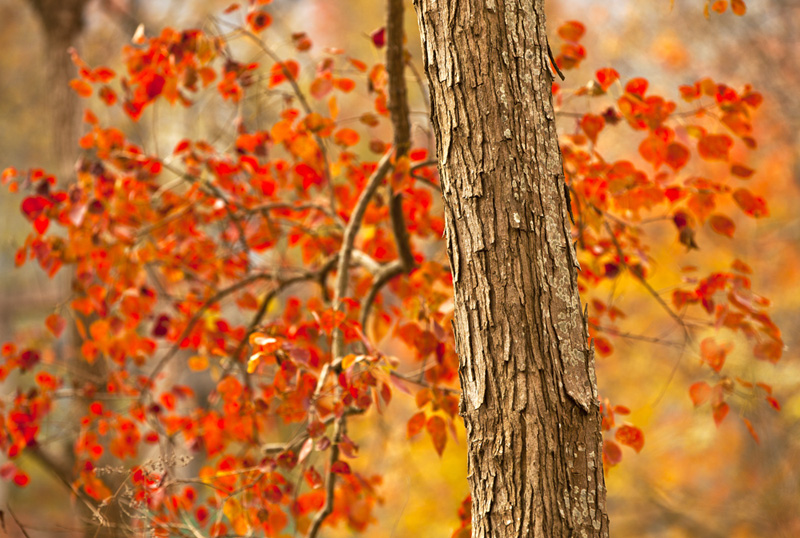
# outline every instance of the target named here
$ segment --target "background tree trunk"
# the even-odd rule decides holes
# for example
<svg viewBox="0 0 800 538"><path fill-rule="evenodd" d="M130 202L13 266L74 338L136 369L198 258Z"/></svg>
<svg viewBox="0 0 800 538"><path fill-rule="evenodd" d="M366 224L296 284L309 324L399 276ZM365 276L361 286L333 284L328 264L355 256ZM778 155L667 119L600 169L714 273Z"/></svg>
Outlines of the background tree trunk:
<svg viewBox="0 0 800 538"><path fill-rule="evenodd" d="M588 348L577 285L577 261L570 234L562 164L553 110L543 0L415 0L433 105L432 115L445 203L447 241L455 288L455 333L463 392L462 413L466 423L474 537L608 537L599 412L592 352Z"/></svg>
<svg viewBox="0 0 800 538"><path fill-rule="evenodd" d="M52 123L52 154L59 180L65 182L71 177L78 150L78 141L80 130L80 108L78 98L69 85L70 80L78 77L77 69L73 64L68 53L69 48L75 46L84 28L84 10L89 0L28 0L41 24L45 43L45 61L49 94L48 107Z"/></svg>

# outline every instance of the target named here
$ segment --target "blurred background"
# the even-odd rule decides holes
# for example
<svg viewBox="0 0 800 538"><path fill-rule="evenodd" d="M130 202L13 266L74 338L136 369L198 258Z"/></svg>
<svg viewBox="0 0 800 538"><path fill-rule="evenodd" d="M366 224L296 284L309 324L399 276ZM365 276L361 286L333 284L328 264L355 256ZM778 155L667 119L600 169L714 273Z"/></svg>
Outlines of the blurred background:
<svg viewBox="0 0 800 538"><path fill-rule="evenodd" d="M769 219L738 218L735 241L712 234L698 235L700 250L686 253L673 231L654 229L653 258L723 270L735 256L754 267L753 290L773 300L772 315L783 331L788 350L776 366L750 360L743 345L728 364L743 377L755 375L772 383L783 410L777 413L762 402L742 401L734 412L744 414L756 425L761 444L755 444L740 420L730 417L717 429L707 411L693 409L686 387L703 376L695 350L614 339L615 353L597 361L600 393L632 409L631 420L646 432L645 449L638 455L626 449L624 461L608 473L609 507L613 536L696 537L800 537L800 367L796 354L800 324L800 220L797 216L800 158L800 6L795 0L751 0L743 18L728 12L703 17L704 0L614 1L564 0L548 3L548 24L555 43L555 29L566 20L579 20L588 27L583 42L588 54L580 69L567 72L564 88L577 88L591 81L597 68L615 67L623 81L640 76L650 80L650 89L688 110L677 89L707 76L739 90L748 82L766 98L754 122L758 149L748 154L746 164L757 171L747 187L768 199ZM73 45L89 64L121 69L120 51L142 23L149 36L166 27L204 27L229 4L229 0L0 0L0 167L42 167L68 180L77 155L83 105L66 84L76 75L66 49ZM449 536L458 524L457 508L467 492L463 429L458 446L451 442L440 460L427 440L405 441L405 424L414 406L399 395L393 402L394 412L375 417L352 437L362 440L360 464L383 474L383 504L365 536ZM336 46L371 63L380 59L368 34L383 25L383 3L372 0L274 0L273 49L291 51L291 32L305 31L317 50ZM0 192L0 340L39 329L41 321L68 292L68 278L49 279L32 264L15 270L14 255L30 229L18 212L20 199L4 190ZM34 480L23 490L0 480L0 511L10 506L31 536L78 536L82 531L61 485L31 469ZM625 300L629 319L619 326L636 333L664 334L667 323L653 302L638 298L633 282L605 292ZM157 138L162 149L188 129L198 128L198 111L190 109L157 122L146 119L130 128L145 144ZM602 139L598 150L610 157L635 154L640 140L628 129L618 129L619 133ZM416 68L422 72L415 15L409 0L406 11L408 43ZM654 280L666 292L678 266L656 265ZM414 91L414 118L423 132L427 121L421 91ZM224 129L224 114L206 111L205 130ZM588 100L572 104L573 109L600 113L606 105ZM575 118L563 117L560 126L565 134L575 131ZM4 533L22 537L20 530L6 515ZM341 529L329 535L350 536L350 531Z"/></svg>

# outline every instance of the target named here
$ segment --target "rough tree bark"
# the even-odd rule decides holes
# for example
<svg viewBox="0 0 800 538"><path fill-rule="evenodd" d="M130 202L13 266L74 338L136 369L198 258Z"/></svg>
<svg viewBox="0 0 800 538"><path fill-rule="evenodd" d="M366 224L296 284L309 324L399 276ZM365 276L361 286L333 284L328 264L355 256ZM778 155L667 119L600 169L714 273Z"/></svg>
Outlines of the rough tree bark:
<svg viewBox="0 0 800 538"><path fill-rule="evenodd" d="M462 412L467 430L473 537L608 537L602 460L600 419L593 362L577 288L578 265L570 234L562 164L553 110L543 0L415 0L433 106L432 115L445 204L447 242L455 288L455 334L463 393Z"/></svg>

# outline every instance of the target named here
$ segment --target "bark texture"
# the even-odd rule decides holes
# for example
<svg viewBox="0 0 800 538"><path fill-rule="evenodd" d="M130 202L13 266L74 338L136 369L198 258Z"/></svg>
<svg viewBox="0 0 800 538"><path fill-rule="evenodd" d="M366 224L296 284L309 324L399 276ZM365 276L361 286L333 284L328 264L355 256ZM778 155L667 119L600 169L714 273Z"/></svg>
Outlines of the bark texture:
<svg viewBox="0 0 800 538"><path fill-rule="evenodd" d="M415 0L433 106L432 114L445 204L447 242L455 288L455 334L463 393L462 414L466 423L474 537L608 537L599 414L592 351L587 348L587 336L577 286L578 265L570 234L562 164L553 110L543 0Z"/></svg>

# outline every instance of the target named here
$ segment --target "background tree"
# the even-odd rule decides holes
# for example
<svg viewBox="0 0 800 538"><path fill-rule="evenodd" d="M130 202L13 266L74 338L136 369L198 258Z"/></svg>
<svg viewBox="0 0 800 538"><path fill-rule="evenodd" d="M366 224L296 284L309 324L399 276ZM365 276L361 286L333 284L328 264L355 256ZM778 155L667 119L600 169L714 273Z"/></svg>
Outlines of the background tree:
<svg viewBox="0 0 800 538"><path fill-rule="evenodd" d="M72 439L79 460L64 485L104 523L113 504L132 516L113 533L149 529L170 534L310 534L329 524L391 535L399 512L407 529L427 503L405 479L423 459L396 436L428 437L443 457L444 470L463 452L444 449L457 412L456 361L452 337L444 329L452 317L451 280L441 234L444 226L430 132L423 121L411 120L407 158L388 144L401 132L391 57L381 60L387 40L398 50L396 27L379 28L363 41L374 49L344 53L319 46L331 38L294 32L275 10L252 5L234 9L196 31L157 31L126 49L125 64L114 72L79 61L78 90L95 94L76 185L62 193L42 172L4 174L12 190L24 190L23 211L36 229L16 258L33 257L50 273L63 264L77 267L72 296L47 319L52 334L74 320L85 335L83 360L109 364L109 378L73 385L62 382L63 355L49 351L42 336L19 336L5 351L2 376L16 387L3 402L4 452L13 458L1 468L9 484L28 484L15 497L49 484L31 458L33 449L52 454L56 438ZM696 401L695 432L708 432L712 414L723 425L707 439L729 440L752 420L764 439L766 386L745 385L769 376L750 353L773 362L780 354L780 337L744 272L750 270L723 249L711 264L708 249L749 228L738 214L763 215L767 205L755 195L761 171L741 148L752 145L751 119L761 98L753 91L703 81L682 91L685 104L676 106L641 79L622 78L604 63L568 73L568 82L555 86L557 115L562 121L566 179L572 191L581 288L590 304L589 323L608 385L601 387L605 460L610 468L621 456L620 442L641 451L644 439L636 424L648 423L653 409L683 417ZM560 25L553 47L560 68L585 66L584 27L574 22ZM655 341L705 361L633 361L628 341ZM626 490L618 481L667 446L654 423L643 453L608 475L618 499ZM699 529L685 508L662 502L656 525ZM409 118L425 118L425 88L409 85ZM75 429L60 410L69 399L85 410ZM414 393L414 402L395 397L388 413L375 413L397 389ZM636 392L627 384L642 368L655 378ZM674 368L662 405L638 407L660 390ZM405 227L414 265L406 277L403 259ZM630 423L609 397L634 406ZM32 532L30 517L14 502L20 524ZM459 533L469 532L467 504ZM741 534L741 518L724 522ZM191 104L183 115L167 104ZM662 310L662 317L646 310L649 303ZM420 71L409 61L411 81Z"/></svg>

